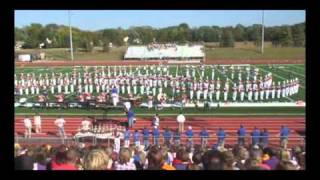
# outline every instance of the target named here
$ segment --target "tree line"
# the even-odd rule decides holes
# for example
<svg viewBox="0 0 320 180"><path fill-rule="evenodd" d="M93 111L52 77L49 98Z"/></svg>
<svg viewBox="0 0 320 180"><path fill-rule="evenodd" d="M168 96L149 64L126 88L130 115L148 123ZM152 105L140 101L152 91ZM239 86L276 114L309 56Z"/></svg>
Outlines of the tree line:
<svg viewBox="0 0 320 180"><path fill-rule="evenodd" d="M235 42L254 42L257 46L261 45L261 35L262 25L258 24L254 24L250 26L244 26L239 24L234 27L230 26L225 27L211 26L189 27L189 25L185 23L181 23L180 25L161 28L155 28L148 26L143 26L131 27L127 29L117 28L110 28L97 31L85 31L75 27L72 28L73 44L76 50L80 48L91 52L94 46L100 46L107 51L109 50L108 46L110 42L116 46L139 44L147 44L153 42L165 43L166 42L184 43L191 42L219 42L220 47L233 47ZM50 24L44 26L36 23L31 24L21 28L15 27L15 41L23 41L24 43L23 48L38 48L40 43L45 43L45 48L65 48L69 47L69 27L64 25ZM273 46L286 47L305 47L305 23L297 23L299 24L265 27L265 41L271 41ZM53 43L47 43L45 38L47 38ZM125 37L129 37L127 42L123 41Z"/></svg>

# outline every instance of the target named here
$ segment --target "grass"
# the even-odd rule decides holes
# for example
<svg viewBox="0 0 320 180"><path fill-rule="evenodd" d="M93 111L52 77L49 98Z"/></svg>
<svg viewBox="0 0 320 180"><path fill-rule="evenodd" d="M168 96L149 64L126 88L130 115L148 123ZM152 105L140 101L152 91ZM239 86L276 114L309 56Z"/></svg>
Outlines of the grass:
<svg viewBox="0 0 320 180"><path fill-rule="evenodd" d="M184 114L195 115L205 115L209 116L222 115L237 115L235 116L243 115L247 116L254 115L272 115L270 116L279 115L301 115L301 116L305 115L305 108L297 107L268 107L266 112L266 108L262 108L254 107L250 108L240 107L235 108L231 107L229 108L214 108L206 110L202 108L197 109L195 108L184 108L183 111ZM90 116L88 115L113 116L121 116L126 117L122 109L113 109L107 110L91 109L93 110L85 109L38 109L24 108L20 107L15 109L15 115L27 115L27 114L31 115L37 112L43 115L83 115ZM137 116L149 116L153 115L157 112L160 116L163 115L176 115L182 110L179 108L173 108L165 109L158 111L153 109L139 108L134 108L134 112L135 112Z"/></svg>
<svg viewBox="0 0 320 180"><path fill-rule="evenodd" d="M256 47L251 41L246 44L242 42L235 42L235 48L222 48L218 47L213 49L206 48L206 56L207 60L224 59L280 59L305 59L305 48L288 48L272 47L270 42L265 42L265 51L263 55L260 52L259 47ZM111 48L111 52L102 52L100 47L95 47L94 52L84 52L76 51L74 54L74 59L77 60L123 60L123 56L126 50L125 46ZM51 49L40 49L47 54L46 55L47 59L52 60L71 60L69 51L68 53L68 48L53 48ZM38 49L24 49L22 50L18 50L17 53L28 53L37 52L41 50ZM210 45L214 44L217 47L216 43L205 43Z"/></svg>
<svg viewBox="0 0 320 180"><path fill-rule="evenodd" d="M264 49L264 54L260 53L258 48L256 49L233 48L218 48L214 49L206 50L206 56L207 60L224 59L280 59L305 59L305 48L279 48L269 47Z"/></svg>

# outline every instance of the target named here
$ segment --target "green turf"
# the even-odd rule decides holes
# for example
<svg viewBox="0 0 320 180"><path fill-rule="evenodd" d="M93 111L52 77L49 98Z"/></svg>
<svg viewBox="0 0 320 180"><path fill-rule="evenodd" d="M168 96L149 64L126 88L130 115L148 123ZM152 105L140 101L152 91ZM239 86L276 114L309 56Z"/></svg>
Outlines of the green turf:
<svg viewBox="0 0 320 180"><path fill-rule="evenodd" d="M261 54L258 49L251 49L229 48L219 48L211 49L206 51L206 58L210 60L221 59L305 59L305 48L279 48L269 47L264 49L264 54Z"/></svg>
<svg viewBox="0 0 320 180"><path fill-rule="evenodd" d="M197 109L195 108L184 108L183 111L184 114L197 115L237 115L235 116L242 115L301 115L305 115L305 108L301 107L271 107L265 108L253 107L249 108L241 107L230 107L228 108L213 108L206 110L202 108ZM24 115L28 114L31 115L37 112L44 115L61 115L65 114L74 115L103 115L108 116L108 115L112 116L116 115L121 116L125 116L122 109L103 110L95 109L90 110L86 109L37 109L25 108L19 107L21 108L15 108L15 115ZM134 112L135 112L137 116L142 116L153 115L158 112L161 115L176 115L183 109L177 108L170 108L156 111L155 109L139 108L134 108Z"/></svg>

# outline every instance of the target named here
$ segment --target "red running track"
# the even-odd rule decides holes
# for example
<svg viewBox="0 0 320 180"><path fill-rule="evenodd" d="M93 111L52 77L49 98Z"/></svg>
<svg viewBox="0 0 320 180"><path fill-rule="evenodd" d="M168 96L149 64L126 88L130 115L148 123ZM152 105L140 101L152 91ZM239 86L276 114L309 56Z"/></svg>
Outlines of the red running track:
<svg viewBox="0 0 320 180"><path fill-rule="evenodd" d="M287 125L291 131L292 138L289 137L289 147L302 144L301 138L295 138L292 136L300 136L305 134L305 117L301 116L302 117L187 117L185 125L185 130L190 125L195 133L195 137L199 137L199 133L203 127L207 128L212 138L209 140L209 144L216 143L217 139L215 134L218 128L220 127L224 129L228 136L235 136L240 124L244 125L247 128L248 135L256 125L260 129L267 128L270 135L270 144L274 146L279 146L279 138L277 137L271 138L271 136L277 136L282 125ZM42 117L42 134L32 134L33 137L46 137L55 136L57 129L53 122L57 117ZM66 121L65 130L68 136L71 136L76 133L77 129L81 126L82 117L65 117ZM168 127L172 130L175 130L178 126L175 117L160 117L160 132L162 133L164 128ZM141 131L145 125L150 129L151 125L151 118L142 118L137 118L137 122L131 130L132 132L137 129ZM24 134L23 116L15 116L15 133L19 136ZM114 117L107 120L113 120L111 124L117 124L124 123L127 121L125 117ZM237 137L230 137L226 139L226 144L237 144ZM195 139L195 143L200 143L200 139ZM251 139L248 136L247 142Z"/></svg>

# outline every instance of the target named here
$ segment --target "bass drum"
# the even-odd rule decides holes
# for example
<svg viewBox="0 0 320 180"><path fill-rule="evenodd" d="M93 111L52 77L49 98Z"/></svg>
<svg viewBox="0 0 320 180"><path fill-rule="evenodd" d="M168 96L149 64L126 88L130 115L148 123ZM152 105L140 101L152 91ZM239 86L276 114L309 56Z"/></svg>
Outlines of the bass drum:
<svg viewBox="0 0 320 180"><path fill-rule="evenodd" d="M164 93L159 93L157 97L157 100L160 102L165 102L167 99L167 95Z"/></svg>

